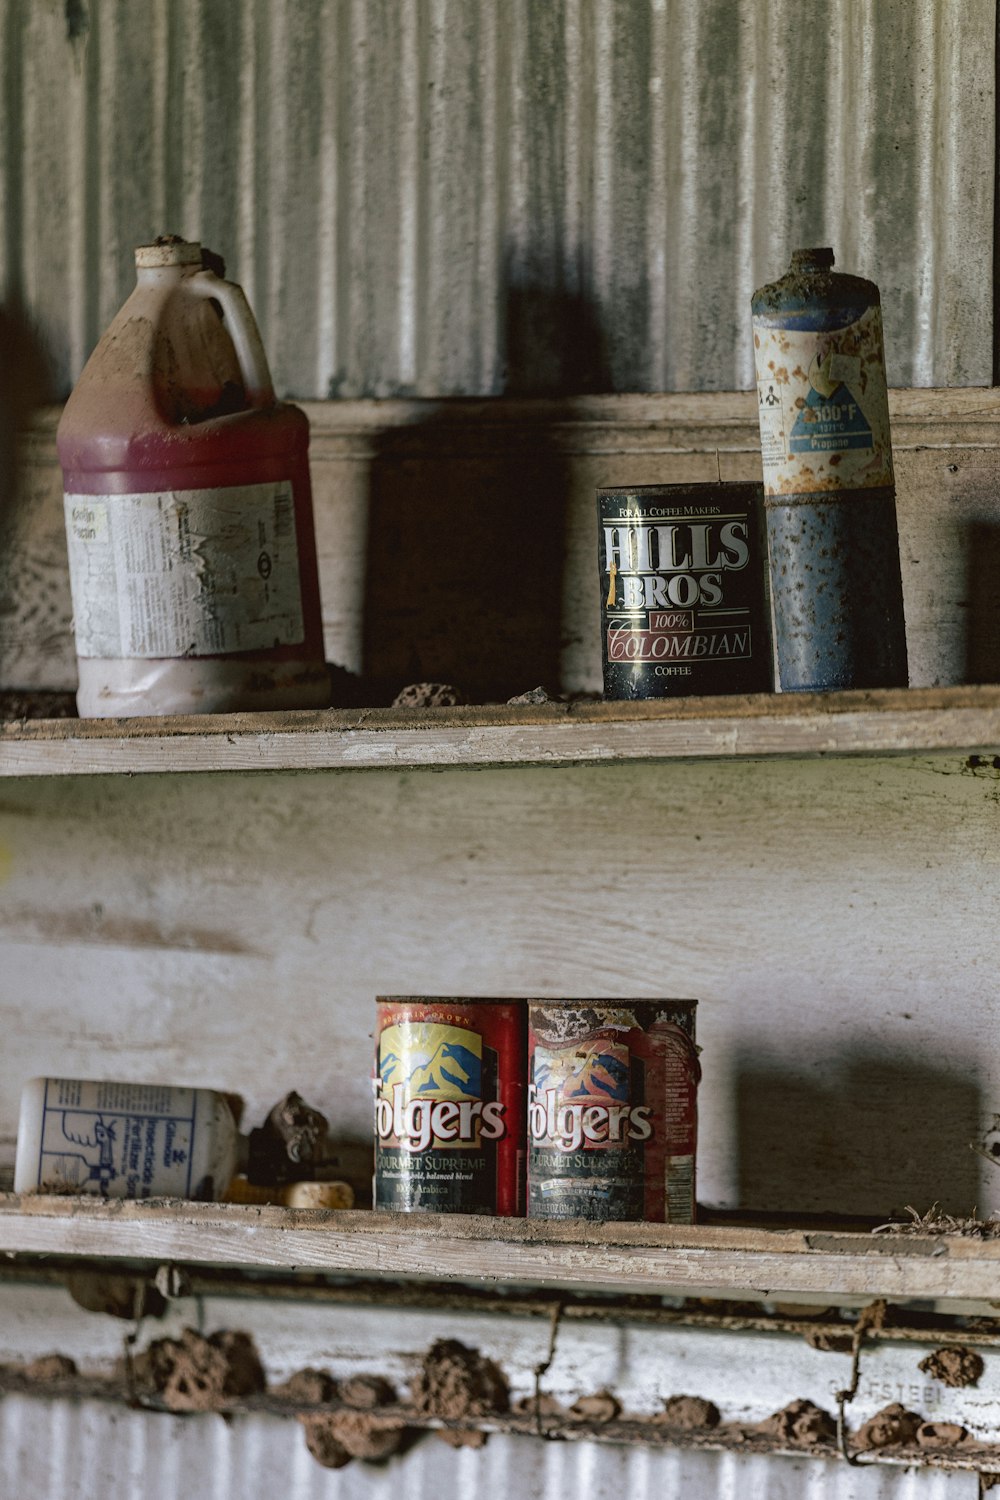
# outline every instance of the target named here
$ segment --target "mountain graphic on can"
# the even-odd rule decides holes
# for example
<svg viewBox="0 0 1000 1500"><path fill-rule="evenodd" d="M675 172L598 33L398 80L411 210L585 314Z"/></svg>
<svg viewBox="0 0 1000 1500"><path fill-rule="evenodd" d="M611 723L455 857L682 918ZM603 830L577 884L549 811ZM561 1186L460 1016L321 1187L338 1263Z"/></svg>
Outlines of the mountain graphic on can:
<svg viewBox="0 0 1000 1500"><path fill-rule="evenodd" d="M389 1093L397 1085L404 1086L410 1095L432 1094L440 1099L481 1097L482 1075L481 1038L474 1032L463 1033L438 1025L415 1024L403 1029L397 1026L388 1028L381 1038L379 1066L383 1089Z"/></svg>
<svg viewBox="0 0 1000 1500"><path fill-rule="evenodd" d="M536 1048L532 1080L536 1089L542 1091L557 1089L565 1099L590 1098L606 1098L625 1103L629 1096L629 1063L627 1049L599 1044L588 1048L573 1048L561 1053Z"/></svg>

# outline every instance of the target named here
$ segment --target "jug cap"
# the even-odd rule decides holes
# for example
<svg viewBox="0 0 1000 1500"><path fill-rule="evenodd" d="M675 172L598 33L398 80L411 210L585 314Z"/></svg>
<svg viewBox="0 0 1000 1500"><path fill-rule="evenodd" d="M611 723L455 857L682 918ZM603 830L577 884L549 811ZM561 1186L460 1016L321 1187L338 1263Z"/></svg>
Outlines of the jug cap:
<svg viewBox="0 0 1000 1500"><path fill-rule="evenodd" d="M171 266L202 265L202 248L200 242L185 241L181 237L173 235L162 235L153 244L137 246L135 250L135 262L137 270Z"/></svg>

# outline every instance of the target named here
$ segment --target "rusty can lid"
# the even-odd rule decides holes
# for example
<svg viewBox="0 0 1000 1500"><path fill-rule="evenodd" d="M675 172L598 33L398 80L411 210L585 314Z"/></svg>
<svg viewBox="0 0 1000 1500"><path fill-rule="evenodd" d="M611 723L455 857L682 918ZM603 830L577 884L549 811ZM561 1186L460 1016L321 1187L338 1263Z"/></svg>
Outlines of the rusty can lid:
<svg viewBox="0 0 1000 1500"><path fill-rule="evenodd" d="M202 248L200 242L187 241L176 235L161 235L151 244L138 246L135 250L135 262L137 269L144 269L195 264L200 265L202 260Z"/></svg>

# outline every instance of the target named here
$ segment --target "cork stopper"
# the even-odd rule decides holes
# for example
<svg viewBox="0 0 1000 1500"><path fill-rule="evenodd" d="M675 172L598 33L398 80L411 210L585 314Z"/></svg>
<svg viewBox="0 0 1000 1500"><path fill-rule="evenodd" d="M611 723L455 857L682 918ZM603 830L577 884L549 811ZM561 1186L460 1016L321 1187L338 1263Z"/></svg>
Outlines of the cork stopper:
<svg viewBox="0 0 1000 1500"><path fill-rule="evenodd" d="M234 1178L228 1186L223 1201L248 1205L270 1205L294 1208L317 1208L329 1210L345 1210L355 1207L355 1194L351 1185L342 1181L321 1181L307 1180L281 1184L255 1184L242 1175Z"/></svg>
<svg viewBox="0 0 1000 1500"><path fill-rule="evenodd" d="M348 1183L340 1181L310 1181L304 1180L286 1184L281 1191L283 1204L290 1208L315 1208L329 1210L346 1210L355 1207L355 1193Z"/></svg>

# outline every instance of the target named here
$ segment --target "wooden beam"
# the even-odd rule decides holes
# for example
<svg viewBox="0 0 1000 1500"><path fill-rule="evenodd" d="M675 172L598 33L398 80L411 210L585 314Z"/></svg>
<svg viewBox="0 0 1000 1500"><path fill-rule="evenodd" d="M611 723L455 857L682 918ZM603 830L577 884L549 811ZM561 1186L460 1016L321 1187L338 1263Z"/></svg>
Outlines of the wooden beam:
<svg viewBox="0 0 1000 1500"><path fill-rule="evenodd" d="M763 1297L785 1293L870 1297L992 1300L1000 1290L1000 1241L955 1236L866 1234L849 1232L538 1221L390 1213L299 1211L270 1207L154 1201L132 1202L2 1195L0 1199L0 1254L94 1258L115 1262L179 1263L257 1272L350 1274L487 1284L508 1283L575 1290L614 1289L616 1293L717 1292Z"/></svg>
<svg viewBox="0 0 1000 1500"><path fill-rule="evenodd" d="M26 720L0 725L0 775L21 776L201 771L330 770L550 765L711 758L803 757L951 751L992 753L1000 744L1000 687L949 688L614 703L587 702L426 710L362 710L123 720Z"/></svg>

